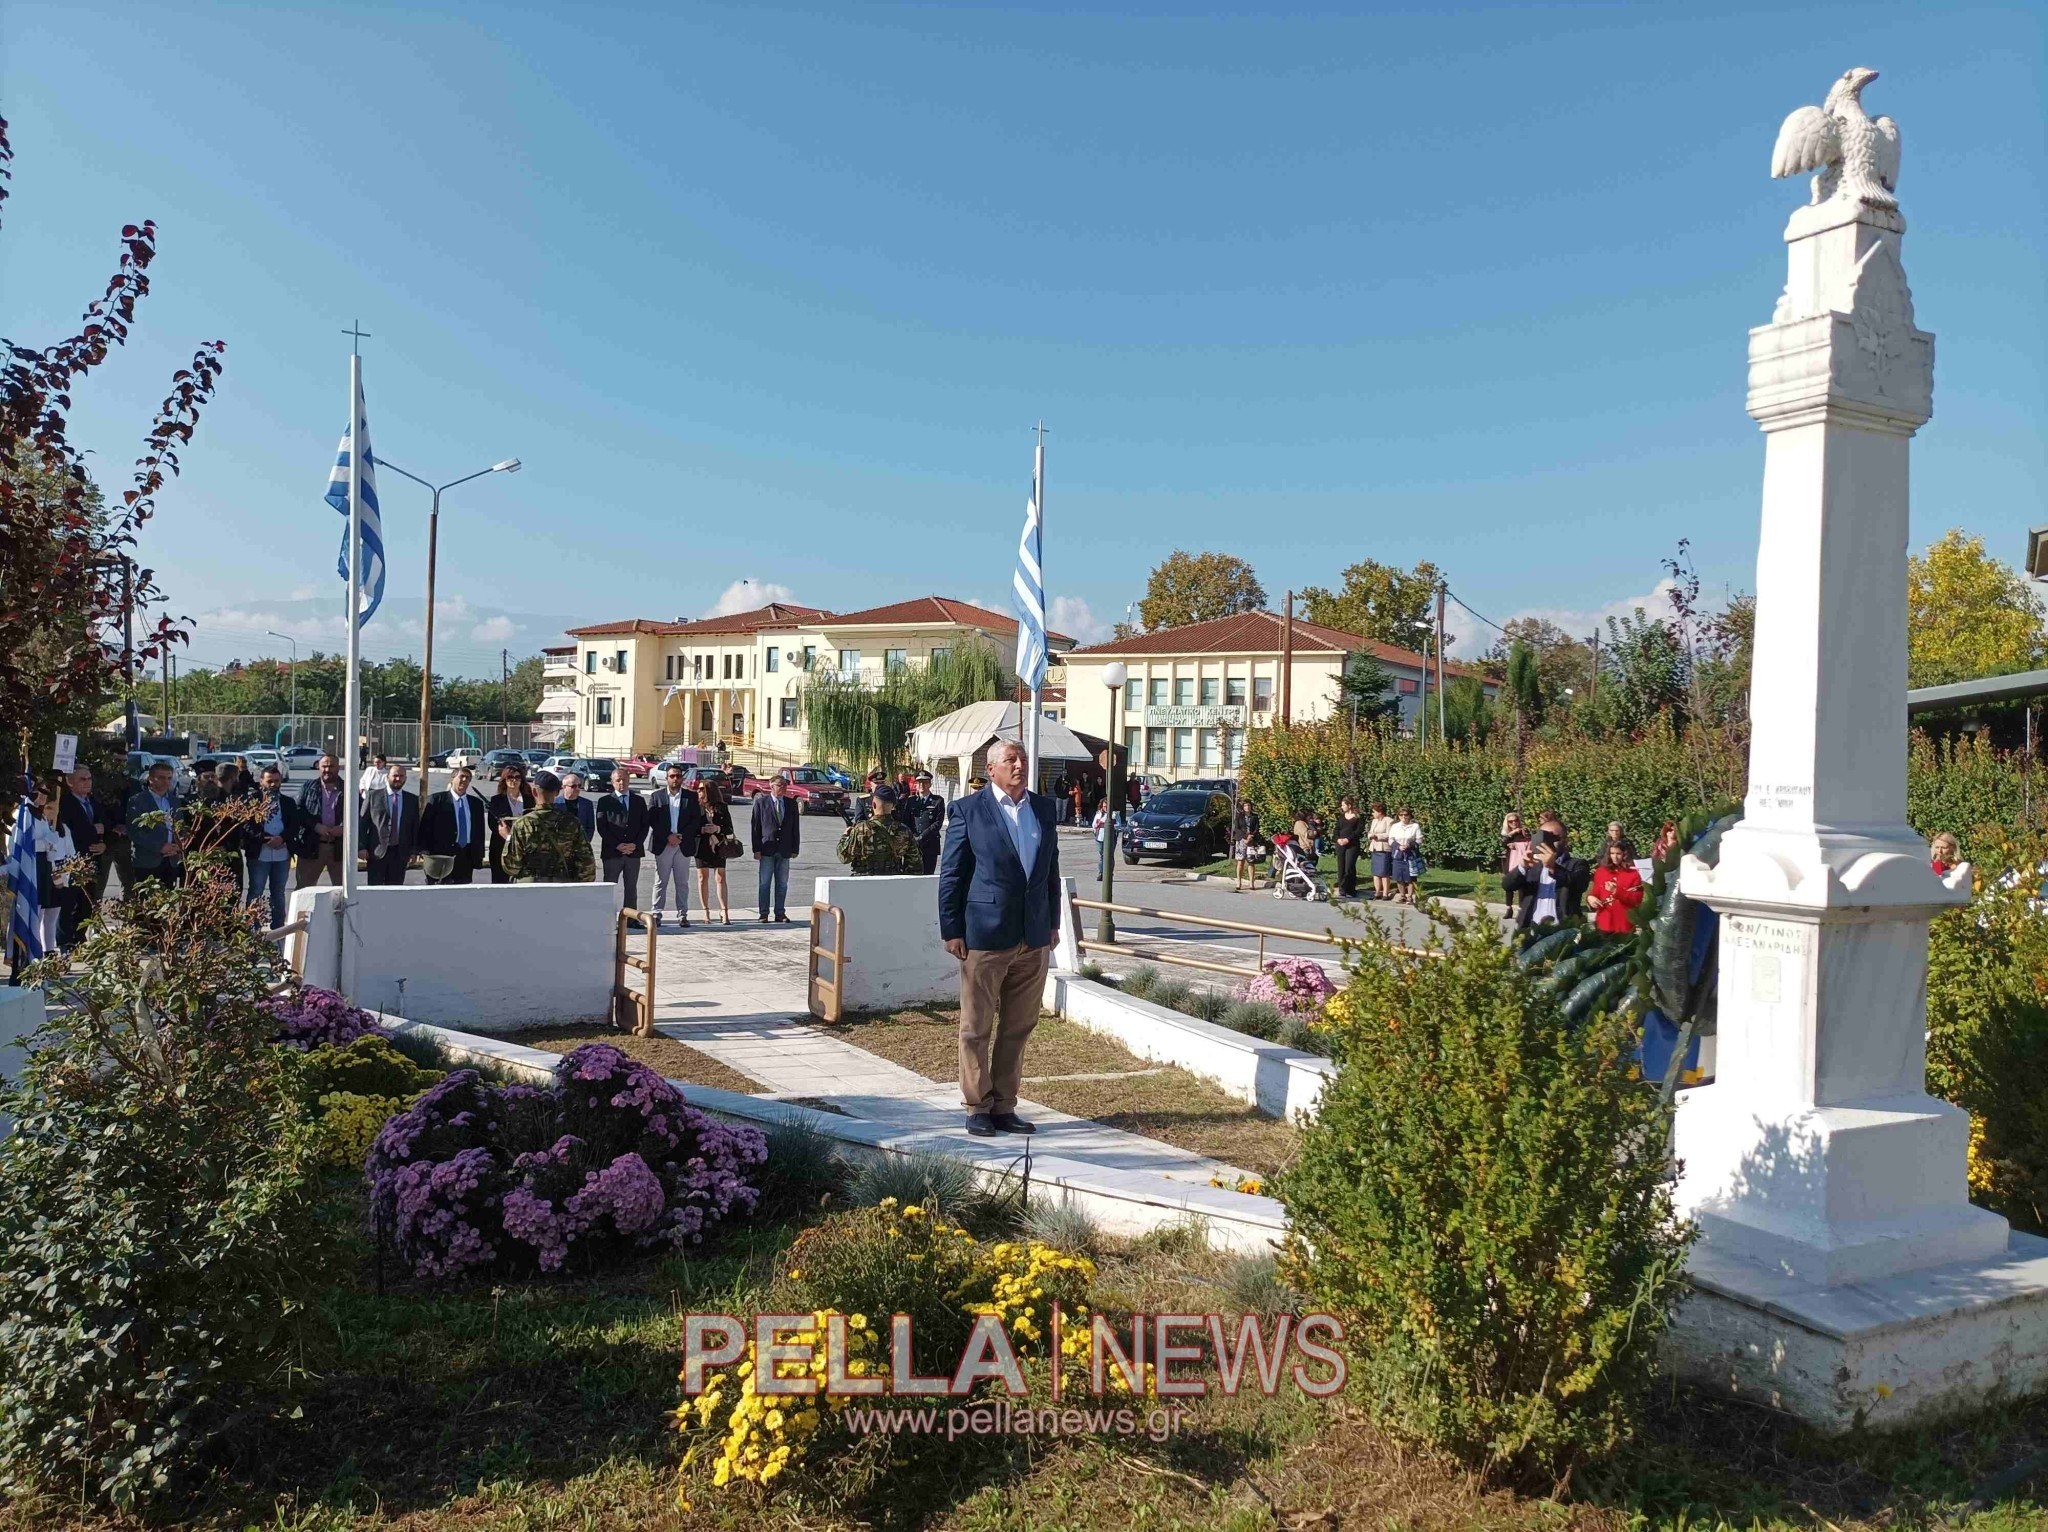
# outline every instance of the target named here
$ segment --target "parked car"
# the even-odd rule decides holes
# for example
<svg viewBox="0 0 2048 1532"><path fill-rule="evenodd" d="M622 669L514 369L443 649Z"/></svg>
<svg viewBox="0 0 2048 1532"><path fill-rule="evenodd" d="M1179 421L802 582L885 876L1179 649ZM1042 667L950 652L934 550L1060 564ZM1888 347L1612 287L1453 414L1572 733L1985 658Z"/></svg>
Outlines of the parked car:
<svg viewBox="0 0 2048 1532"><path fill-rule="evenodd" d="M489 751L482 759L481 773L488 778L495 779L504 767L510 763L528 767L527 752L511 748L500 748Z"/></svg>
<svg viewBox="0 0 2048 1532"><path fill-rule="evenodd" d="M128 751L126 758L126 774L138 788L145 782L147 772L152 764L160 761L169 765L173 771L172 789L173 797L181 799L190 795L194 786L194 775L185 762L173 756L147 751Z"/></svg>
<svg viewBox="0 0 2048 1532"><path fill-rule="evenodd" d="M637 779L645 779L652 776L661 762L651 755L641 752L626 759L624 763L631 777Z"/></svg>
<svg viewBox="0 0 2048 1532"><path fill-rule="evenodd" d="M317 765L318 758L325 752L320 746L308 744L295 744L284 747L280 752L280 757L290 770L313 770Z"/></svg>
<svg viewBox="0 0 2048 1532"><path fill-rule="evenodd" d="M460 767L468 767L474 772L485 759L484 754L475 747L466 745L456 747L445 753L444 764L451 770Z"/></svg>
<svg viewBox="0 0 2048 1532"><path fill-rule="evenodd" d="M850 772L843 766L837 763L827 763L821 767L808 767L804 769L820 769L838 786L850 794L855 788L856 784Z"/></svg>
<svg viewBox="0 0 2048 1532"><path fill-rule="evenodd" d="M1232 807L1229 795L1219 792L1203 792L1177 788L1155 792L1129 817L1122 838L1122 857L1127 864L1136 864L1143 855L1198 863L1228 854Z"/></svg>
<svg viewBox="0 0 2048 1532"><path fill-rule="evenodd" d="M787 785L788 795L796 800L802 813L844 815L849 801L848 791L833 780L828 772L817 766L781 767L777 773ZM766 783L758 783L753 790L765 790Z"/></svg>
<svg viewBox="0 0 2048 1532"><path fill-rule="evenodd" d="M1176 790L1218 792L1235 797L1237 786L1235 779L1223 778L1210 778L1208 779L1189 779L1171 785Z"/></svg>
<svg viewBox="0 0 2048 1532"><path fill-rule="evenodd" d="M528 748L516 752L525 760L529 767L537 769L543 766L547 760L557 753L549 749L533 748Z"/></svg>
<svg viewBox="0 0 2048 1532"><path fill-rule="evenodd" d="M685 768L684 777L685 785L693 789L699 781L708 780L718 782L730 802L746 797L752 789L752 780L741 766L720 767L708 764L693 764Z"/></svg>

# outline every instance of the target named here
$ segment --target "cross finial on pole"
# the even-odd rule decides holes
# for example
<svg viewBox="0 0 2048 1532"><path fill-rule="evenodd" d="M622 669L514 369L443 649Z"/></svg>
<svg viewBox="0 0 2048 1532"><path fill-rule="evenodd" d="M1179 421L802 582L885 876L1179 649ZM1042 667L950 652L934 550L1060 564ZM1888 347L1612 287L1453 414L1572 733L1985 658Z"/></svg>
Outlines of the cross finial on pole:
<svg viewBox="0 0 2048 1532"><path fill-rule="evenodd" d="M362 332L359 327L359 321L352 321L351 329L342 332L352 336L355 343L352 347L352 352L359 354L359 343L361 339L371 338L369 332Z"/></svg>

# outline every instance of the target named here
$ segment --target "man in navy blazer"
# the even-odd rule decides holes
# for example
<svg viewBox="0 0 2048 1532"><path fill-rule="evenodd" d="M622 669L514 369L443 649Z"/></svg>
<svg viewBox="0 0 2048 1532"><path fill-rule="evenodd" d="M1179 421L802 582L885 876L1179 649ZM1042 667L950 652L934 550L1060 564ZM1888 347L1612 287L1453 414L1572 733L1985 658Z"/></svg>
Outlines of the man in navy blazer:
<svg viewBox="0 0 2048 1532"><path fill-rule="evenodd" d="M989 787L960 800L949 815L938 880L940 934L948 951L962 963L962 997L959 1035L961 1084L969 1134L984 1137L1000 1132L1031 1133L1035 1128L1016 1114L1024 1048L1040 1014L1044 980L1060 919L1056 820L1050 799L1026 789L1027 761L1022 746L1003 740L989 750Z"/></svg>

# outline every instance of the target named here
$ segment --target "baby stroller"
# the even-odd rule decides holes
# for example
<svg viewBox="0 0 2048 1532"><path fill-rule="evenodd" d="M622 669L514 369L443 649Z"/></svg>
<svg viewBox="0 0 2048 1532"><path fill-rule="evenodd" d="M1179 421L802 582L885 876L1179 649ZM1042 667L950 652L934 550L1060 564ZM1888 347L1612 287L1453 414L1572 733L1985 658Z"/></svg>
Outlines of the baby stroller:
<svg viewBox="0 0 2048 1532"><path fill-rule="evenodd" d="M1314 863L1295 842L1291 834L1282 832L1273 835L1274 858L1274 898L1291 896L1309 902L1328 901L1329 893L1319 876Z"/></svg>

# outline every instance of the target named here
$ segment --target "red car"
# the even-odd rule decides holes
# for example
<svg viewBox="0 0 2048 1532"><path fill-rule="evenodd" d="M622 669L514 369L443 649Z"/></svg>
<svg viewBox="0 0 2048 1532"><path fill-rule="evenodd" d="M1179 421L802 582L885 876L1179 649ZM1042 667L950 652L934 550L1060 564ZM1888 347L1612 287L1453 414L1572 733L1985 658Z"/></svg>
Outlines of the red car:
<svg viewBox="0 0 2048 1532"><path fill-rule="evenodd" d="M801 813L844 816L848 800L848 794L822 769L810 766L780 767L776 774L786 785L787 796L798 802ZM767 791L767 781L751 777L747 788L750 793Z"/></svg>
<svg viewBox="0 0 2048 1532"><path fill-rule="evenodd" d="M632 778L641 779L649 778L663 764L659 759L645 753L641 753L620 761L627 768Z"/></svg>

